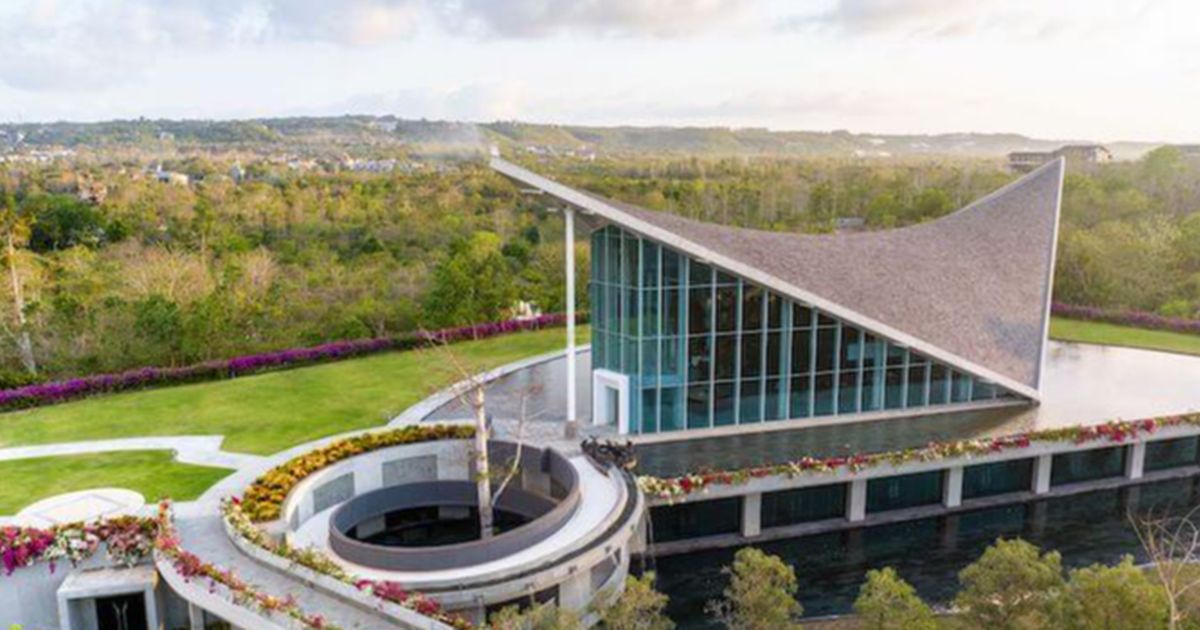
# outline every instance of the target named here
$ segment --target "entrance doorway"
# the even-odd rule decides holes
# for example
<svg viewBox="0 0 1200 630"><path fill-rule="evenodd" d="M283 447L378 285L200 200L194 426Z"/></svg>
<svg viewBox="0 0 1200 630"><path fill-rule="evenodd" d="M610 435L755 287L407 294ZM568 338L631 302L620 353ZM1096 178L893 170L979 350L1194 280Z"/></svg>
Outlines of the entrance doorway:
<svg viewBox="0 0 1200 630"><path fill-rule="evenodd" d="M94 600L95 602L98 630L148 630L144 593L139 592L134 594L100 597Z"/></svg>
<svg viewBox="0 0 1200 630"><path fill-rule="evenodd" d="M630 404L629 389L629 376L603 369L593 370L592 397L592 424L598 426L607 426L616 429L618 433L623 434L628 432Z"/></svg>

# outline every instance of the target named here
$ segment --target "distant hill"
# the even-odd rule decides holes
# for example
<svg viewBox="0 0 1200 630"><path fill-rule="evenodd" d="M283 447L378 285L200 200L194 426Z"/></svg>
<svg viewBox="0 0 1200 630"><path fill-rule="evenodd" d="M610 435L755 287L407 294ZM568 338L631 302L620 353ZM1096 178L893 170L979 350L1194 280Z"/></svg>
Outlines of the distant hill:
<svg viewBox="0 0 1200 630"><path fill-rule="evenodd" d="M845 132L773 131L762 128L693 127L608 127L507 122L475 123L402 119L390 116L340 116L219 121L142 119L84 123L73 122L0 124L0 147L27 146L101 147L119 145L153 148L165 142L190 145L222 145L246 148L292 146L337 148L407 146L416 151L453 152L477 152L493 144L516 150L553 154L680 154L714 156L788 156L897 157L919 155L939 155L973 157L999 157L1016 150L1050 150L1068 143L1089 142L1085 139L1049 140L1004 133L967 133L894 135ZM1107 145L1118 159L1134 159L1161 144L1148 142L1120 142Z"/></svg>

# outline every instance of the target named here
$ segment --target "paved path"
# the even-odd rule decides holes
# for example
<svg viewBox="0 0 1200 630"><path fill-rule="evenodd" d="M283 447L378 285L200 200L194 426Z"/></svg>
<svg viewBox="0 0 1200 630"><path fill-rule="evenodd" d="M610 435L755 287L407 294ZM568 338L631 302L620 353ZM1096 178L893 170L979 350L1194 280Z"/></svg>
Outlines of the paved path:
<svg viewBox="0 0 1200 630"><path fill-rule="evenodd" d="M132 438L14 447L0 449L0 461L7 461L42 457L139 450L169 450L175 452L175 460L182 463L224 468L238 469L251 465L265 458L259 456L228 452L221 449L224 436L181 436Z"/></svg>

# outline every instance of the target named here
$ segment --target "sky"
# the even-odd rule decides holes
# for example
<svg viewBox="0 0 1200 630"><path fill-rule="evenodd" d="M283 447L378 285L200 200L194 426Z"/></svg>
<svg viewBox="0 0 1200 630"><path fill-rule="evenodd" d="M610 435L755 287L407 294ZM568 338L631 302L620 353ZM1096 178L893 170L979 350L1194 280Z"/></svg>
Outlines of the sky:
<svg viewBox="0 0 1200 630"><path fill-rule="evenodd" d="M848 130L867 133L1012 132L1053 139L1200 142L1200 1L1186 0L0 0L0 122L130 118L244 118L305 115L392 114L400 117L481 121L506 120L576 124L764 127L781 130Z"/></svg>

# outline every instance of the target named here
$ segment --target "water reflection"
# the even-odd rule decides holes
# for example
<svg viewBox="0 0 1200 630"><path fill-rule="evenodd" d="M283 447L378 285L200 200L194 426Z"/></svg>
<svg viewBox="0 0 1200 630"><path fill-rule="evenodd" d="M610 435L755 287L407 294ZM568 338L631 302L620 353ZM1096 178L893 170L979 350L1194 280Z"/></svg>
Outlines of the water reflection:
<svg viewBox="0 0 1200 630"><path fill-rule="evenodd" d="M1185 478L927 519L791 539L757 545L765 551L780 556L795 568L801 584L800 600L809 616L849 613L866 570L891 566L929 602L949 602L957 590L957 572L977 558L997 537L1021 537L1046 550L1057 550L1062 554L1064 567L1075 567L1100 562L1111 564L1127 553L1142 561L1144 557L1128 519L1130 513L1167 510L1180 515L1200 501L1197 478ZM728 582L720 570L732 561L734 549L666 557L657 561L658 588L670 597L669 614L683 629L715 627L704 618L704 603L718 597Z"/></svg>

